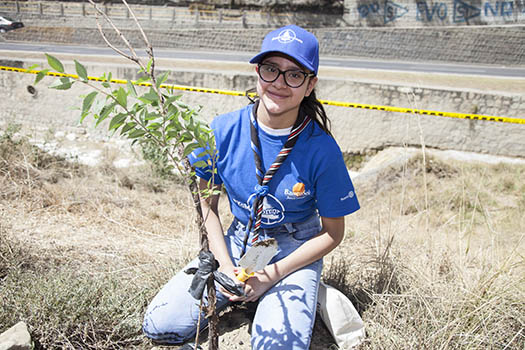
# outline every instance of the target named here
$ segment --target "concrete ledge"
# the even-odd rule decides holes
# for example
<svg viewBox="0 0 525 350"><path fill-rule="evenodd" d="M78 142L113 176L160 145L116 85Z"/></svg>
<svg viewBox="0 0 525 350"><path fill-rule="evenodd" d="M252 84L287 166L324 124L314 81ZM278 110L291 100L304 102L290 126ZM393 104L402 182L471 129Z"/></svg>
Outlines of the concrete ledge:
<svg viewBox="0 0 525 350"><path fill-rule="evenodd" d="M455 150L518 157L525 157L525 125L436 117L329 106L325 106L332 123L332 130L343 151L351 153L362 153L368 150L378 150L393 146L417 146L424 142L427 147L448 150ZM409 77L394 84L352 80L350 71L332 79L327 71L320 81L317 88L318 98L357 103L383 105L455 112L472 113L475 107L477 114L525 117L525 98L523 94L491 91L489 85L484 92L479 86L477 91L462 91L445 87L425 86ZM33 84L34 75L0 71L0 89L3 93L0 102L0 123L20 123L31 129L41 132L78 129L79 112L72 109L80 105L82 95L90 91L79 85L68 91L58 91L47 88L55 79L49 76L36 86L35 94L29 93L27 87ZM226 70L206 70L205 63L199 61L200 71L194 71L190 66L173 71L167 83L229 90L244 91L255 86L255 75L251 66L243 64ZM186 104L203 106L201 114L204 119L210 120L217 115L244 106L248 101L245 97L241 97L180 91ZM114 78L127 79L137 79L136 68L123 64L116 59L82 57L81 61L87 66L89 75L98 76L112 70ZM107 138L107 133L103 127L95 130L90 123L80 126L93 138ZM42 54L40 59L28 57L18 59L14 64L27 67L35 63L43 63L44 58ZM63 58L67 71L74 72L73 60ZM162 68L168 68L179 63L163 59ZM368 79L379 79L370 75Z"/></svg>

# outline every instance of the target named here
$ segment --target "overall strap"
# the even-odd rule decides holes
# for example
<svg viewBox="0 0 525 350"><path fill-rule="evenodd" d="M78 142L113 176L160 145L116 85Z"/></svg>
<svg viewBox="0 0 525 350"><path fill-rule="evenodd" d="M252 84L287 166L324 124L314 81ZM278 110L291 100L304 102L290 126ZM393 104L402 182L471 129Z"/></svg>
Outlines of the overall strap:
<svg viewBox="0 0 525 350"><path fill-rule="evenodd" d="M253 231L252 243L256 242L259 236L259 232L261 224L264 198L268 193L269 189L268 184L285 160L297 141L301 132L306 129L311 120L300 108L298 117L283 147L270 167L265 173L263 169L260 144L258 134L257 114L256 113L259 101L255 102L251 115L250 131L251 133L251 146L254 156L256 170L257 184L255 188L255 198L252 206L252 210L246 230L245 240L243 250L245 250L250 231Z"/></svg>

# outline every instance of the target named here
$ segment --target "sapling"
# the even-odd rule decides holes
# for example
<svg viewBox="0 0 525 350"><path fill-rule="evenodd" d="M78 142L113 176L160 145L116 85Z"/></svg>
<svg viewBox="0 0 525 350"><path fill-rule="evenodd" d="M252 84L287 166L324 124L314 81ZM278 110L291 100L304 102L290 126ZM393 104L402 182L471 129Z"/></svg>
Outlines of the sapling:
<svg viewBox="0 0 525 350"><path fill-rule="evenodd" d="M147 62L138 56L134 48L106 14L92 0L88 0L97 11L97 25L104 40L115 51L138 65L140 77L134 81L127 80L125 86L112 84L112 73L105 73L97 79L90 77L85 66L74 59L76 74L66 73L63 63L56 57L46 54L49 67L40 71L36 76L35 84L52 70L60 76L50 87L59 90L68 90L75 84L87 85L92 91L83 97L80 116L80 122L89 117L93 117L96 127L105 121L110 132L119 134L141 145L155 148L170 163L165 165L182 175L191 194L194 207L197 213L196 217L201 251L209 252L208 237L204 224L206 213L203 213L200 203L200 199L217 194L212 180L208 183L208 188L200 191L195 173L193 167L209 167L215 170L214 163L216 153L213 133L207 124L198 118L198 111L181 101L181 96L174 94L174 90L165 84L169 76L169 72L158 75L155 70L155 59L152 46L132 10L125 0L122 0L139 29L146 46ZM215 311L216 295L213 273L207 280L208 304L205 308L201 297L201 306L209 320L209 350L218 349L217 315ZM102 16L118 34L129 51L125 52L109 42L99 21L98 15ZM201 160L194 163L192 168L187 156L199 149L199 158L208 158L208 162ZM199 331L194 342L198 345Z"/></svg>

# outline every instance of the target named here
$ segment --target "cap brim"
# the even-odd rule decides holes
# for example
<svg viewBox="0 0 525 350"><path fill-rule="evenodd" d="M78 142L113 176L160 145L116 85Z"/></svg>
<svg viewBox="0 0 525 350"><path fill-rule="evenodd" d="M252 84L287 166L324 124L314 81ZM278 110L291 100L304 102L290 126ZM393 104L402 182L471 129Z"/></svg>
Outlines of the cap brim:
<svg viewBox="0 0 525 350"><path fill-rule="evenodd" d="M252 58L250 59L249 63L260 63L267 54L272 53L280 53L289 57L296 61L301 65L311 71L315 72L315 69L303 59L300 57L295 57L284 51L278 50L267 50L269 51L265 51L261 52Z"/></svg>

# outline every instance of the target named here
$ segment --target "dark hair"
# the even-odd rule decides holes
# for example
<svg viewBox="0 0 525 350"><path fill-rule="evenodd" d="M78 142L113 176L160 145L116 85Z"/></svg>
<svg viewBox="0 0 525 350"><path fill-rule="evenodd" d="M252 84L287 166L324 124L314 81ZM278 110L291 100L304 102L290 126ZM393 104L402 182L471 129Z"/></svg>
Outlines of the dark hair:
<svg viewBox="0 0 525 350"><path fill-rule="evenodd" d="M303 111L319 125L319 127L329 135L332 136L330 129L331 129L331 123L327 116L324 108L317 98L315 92L314 88L309 95L302 100L300 107Z"/></svg>

